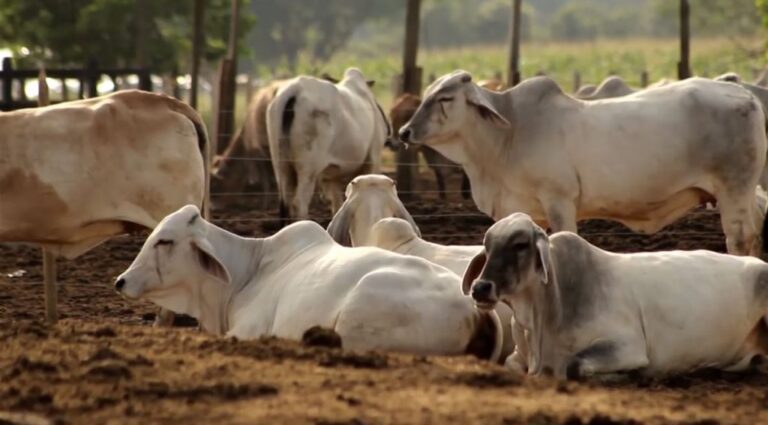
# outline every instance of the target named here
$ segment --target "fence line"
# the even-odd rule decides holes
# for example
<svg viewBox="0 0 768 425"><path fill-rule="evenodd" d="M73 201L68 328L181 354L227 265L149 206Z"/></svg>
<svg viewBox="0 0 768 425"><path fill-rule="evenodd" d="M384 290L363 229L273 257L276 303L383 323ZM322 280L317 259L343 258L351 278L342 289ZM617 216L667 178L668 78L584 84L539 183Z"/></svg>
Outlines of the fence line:
<svg viewBox="0 0 768 425"><path fill-rule="evenodd" d="M458 168L462 170L463 166L459 164L433 164L417 162L388 162L387 165L391 164L396 166L400 165L411 166L427 165L431 167L435 166L439 167ZM228 161L243 161L266 162L270 163L275 162L269 158L245 157L225 157L219 156L219 160L223 162ZM375 163L371 161L361 162L355 161L334 161L334 164L370 165ZM285 159L280 159L276 162L288 163L299 163L304 161ZM381 164L380 160L379 164Z"/></svg>

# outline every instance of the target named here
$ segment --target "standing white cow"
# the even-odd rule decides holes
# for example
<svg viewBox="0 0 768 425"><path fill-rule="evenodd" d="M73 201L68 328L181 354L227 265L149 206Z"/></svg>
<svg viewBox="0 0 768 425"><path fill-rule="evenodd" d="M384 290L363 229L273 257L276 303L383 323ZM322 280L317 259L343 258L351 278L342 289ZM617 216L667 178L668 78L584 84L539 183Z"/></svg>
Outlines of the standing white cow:
<svg viewBox="0 0 768 425"><path fill-rule="evenodd" d="M768 311L768 265L761 260L700 250L623 254L611 253L597 248L572 232L560 232L549 236L526 214L516 213L497 222L486 232L483 251L473 259L464 277L463 286L481 306L488 308L501 300L513 308L517 335L526 335L516 340L518 349L506 364L533 374L553 373L557 376L571 378L617 372L638 371L646 375L663 375L710 367L739 372L757 364L764 367L768 344L768 329L763 318Z"/></svg>
<svg viewBox="0 0 768 425"><path fill-rule="evenodd" d="M129 90L104 96L39 108L19 110L0 114L0 242L27 242L41 245L47 252L70 259L77 257L114 236L143 228L153 228L166 215L187 204L203 205L207 182L208 138L203 120L190 106L166 95ZM157 324L169 324L173 317L166 312L158 316Z"/></svg>
<svg viewBox="0 0 768 425"><path fill-rule="evenodd" d="M313 77L301 76L287 82L280 87L267 112L267 126L270 152L281 201L280 217L307 218L309 205L318 182L326 197L330 200L332 212L336 212L342 203L344 185L356 175L379 171L382 148L391 131L388 120L375 99L361 71L355 68L346 69L343 80L336 84Z"/></svg>
<svg viewBox="0 0 768 425"><path fill-rule="evenodd" d="M195 206L186 206L163 220L149 237L133 263L116 281L116 289L127 298L143 298L176 312L182 312L197 318L204 330L219 335L230 335L245 339L270 335L299 340L305 331L314 326L330 327L341 336L344 347L356 350L376 349L423 354L455 355L469 352L498 362L501 355L502 328L496 315L477 310L471 298L462 294L460 278L446 269L415 257L399 255L376 248L348 248L337 245L317 223L304 221L289 225L271 237L260 239L242 238L204 221Z"/></svg>
<svg viewBox="0 0 768 425"><path fill-rule="evenodd" d="M208 147L206 128L199 115L188 105L166 95L130 90L90 99L68 102L46 107L20 110L0 114L0 242L25 242L39 244L52 253L72 259L116 235L140 228L153 228L162 218L186 204L202 205L206 185L205 154Z"/></svg>
<svg viewBox="0 0 768 425"><path fill-rule="evenodd" d="M756 205L754 191L766 160L765 116L758 100L747 91L733 84L695 78L613 99L582 101L566 95L553 81L545 77L532 78L503 93L497 93L479 88L465 71L457 71L440 78L425 91L425 100L410 122L399 131L403 142L425 143L463 166L471 180L473 197L480 210L497 220L516 211L528 212L540 225L556 230L577 231L577 220L597 218L619 221L635 231L653 233L678 219L710 198L717 199L729 253L760 254L758 233L762 220Z"/></svg>

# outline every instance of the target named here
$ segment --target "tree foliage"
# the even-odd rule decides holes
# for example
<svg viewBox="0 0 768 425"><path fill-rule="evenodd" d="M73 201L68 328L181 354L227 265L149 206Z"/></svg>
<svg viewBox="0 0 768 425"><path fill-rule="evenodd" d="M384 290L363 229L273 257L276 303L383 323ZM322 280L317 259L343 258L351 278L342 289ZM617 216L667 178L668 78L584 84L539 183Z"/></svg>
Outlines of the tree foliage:
<svg viewBox="0 0 768 425"><path fill-rule="evenodd" d="M0 0L0 42L18 51L23 47L29 50L28 60L44 60L51 64L80 66L90 60L95 60L102 66L133 66L142 51L146 63L158 72L170 71L177 65L186 66L191 55L192 39L193 2L173 0ZM230 0L209 0L206 9L206 42L205 57L210 60L224 55L229 30ZM245 9L239 25L240 36L248 32L254 21Z"/></svg>

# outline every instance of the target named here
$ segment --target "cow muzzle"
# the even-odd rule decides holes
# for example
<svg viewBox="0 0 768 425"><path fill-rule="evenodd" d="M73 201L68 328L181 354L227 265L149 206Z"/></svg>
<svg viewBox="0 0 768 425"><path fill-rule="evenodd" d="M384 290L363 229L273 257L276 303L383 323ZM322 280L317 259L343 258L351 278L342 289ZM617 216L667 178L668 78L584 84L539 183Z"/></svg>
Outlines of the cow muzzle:
<svg viewBox="0 0 768 425"><path fill-rule="evenodd" d="M495 284L491 281L478 279L480 280L475 281L471 289L471 295L477 307L483 310L488 310L493 309L498 301Z"/></svg>
<svg viewBox="0 0 768 425"><path fill-rule="evenodd" d="M134 281L129 281L124 275L120 275L117 279L114 284L114 288L116 293L123 297L127 299L136 299L140 298L143 293L144 285L140 284Z"/></svg>

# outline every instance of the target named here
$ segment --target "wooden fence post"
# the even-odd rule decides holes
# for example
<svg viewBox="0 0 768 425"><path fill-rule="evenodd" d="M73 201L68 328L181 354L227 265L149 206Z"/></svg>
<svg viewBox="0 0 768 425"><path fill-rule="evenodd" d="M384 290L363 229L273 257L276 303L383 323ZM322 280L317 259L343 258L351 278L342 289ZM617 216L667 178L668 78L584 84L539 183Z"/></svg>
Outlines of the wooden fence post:
<svg viewBox="0 0 768 425"><path fill-rule="evenodd" d="M195 4L193 26L193 35L192 64L190 88L189 99L189 103L193 108L197 109L198 84L199 77L200 59L202 52L202 46L204 42L203 24L205 8L205 0L195 0Z"/></svg>
<svg viewBox="0 0 768 425"><path fill-rule="evenodd" d="M579 72L574 70L573 75L573 91L574 93L578 91L581 86L581 76Z"/></svg>
<svg viewBox="0 0 768 425"><path fill-rule="evenodd" d="M12 103L12 90L13 78L12 80L13 62L10 57L4 57L2 63L3 68L2 71L2 102L8 104Z"/></svg>
<svg viewBox="0 0 768 425"><path fill-rule="evenodd" d="M519 57L521 8L522 0L512 0L512 8L509 33L509 58L507 78L507 83L508 87L512 87L518 84L521 79L519 68Z"/></svg>
<svg viewBox="0 0 768 425"><path fill-rule="evenodd" d="M87 62L84 72L84 80L86 85L87 95L89 98L98 97L98 81L100 76L98 72L98 64L95 59L92 59Z"/></svg>
<svg viewBox="0 0 768 425"><path fill-rule="evenodd" d="M145 91L153 91L153 86L151 78L151 74L149 70L143 69L138 73L139 83L139 89Z"/></svg>
<svg viewBox="0 0 768 425"><path fill-rule="evenodd" d="M689 26L690 9L688 0L680 0L680 52L681 56L678 65L678 78L681 80L686 79L691 77L690 60L690 24Z"/></svg>
<svg viewBox="0 0 768 425"><path fill-rule="evenodd" d="M403 61L403 81L402 88L404 93L420 94L421 88L422 69L416 66L418 49L421 0L406 0L406 16ZM405 201L414 199L414 178L418 169L416 150L401 148L396 155L397 168L396 177L400 198Z"/></svg>

